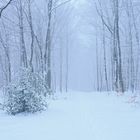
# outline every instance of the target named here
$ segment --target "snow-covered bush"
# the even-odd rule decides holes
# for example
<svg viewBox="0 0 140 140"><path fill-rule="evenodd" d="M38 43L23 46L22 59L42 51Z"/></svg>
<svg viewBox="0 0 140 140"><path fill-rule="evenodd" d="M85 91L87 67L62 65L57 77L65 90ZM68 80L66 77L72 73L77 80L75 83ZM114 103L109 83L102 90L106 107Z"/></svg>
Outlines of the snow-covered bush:
<svg viewBox="0 0 140 140"><path fill-rule="evenodd" d="M20 76L20 78L16 83L16 84L8 86L8 87L6 90L6 98L4 106L5 110L10 114L12 114L14 115L18 113L27 112L33 113L39 111L46 109L47 105L46 98L46 96L48 93L49 92L47 86L46 88L43 80L39 75L34 73L31 71L27 69L22 69Z"/></svg>

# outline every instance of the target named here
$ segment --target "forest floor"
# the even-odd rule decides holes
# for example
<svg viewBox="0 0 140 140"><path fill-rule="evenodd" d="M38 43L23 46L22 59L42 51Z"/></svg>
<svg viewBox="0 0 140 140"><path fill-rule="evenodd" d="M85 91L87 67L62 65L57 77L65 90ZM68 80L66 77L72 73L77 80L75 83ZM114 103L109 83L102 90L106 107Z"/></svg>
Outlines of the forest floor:
<svg viewBox="0 0 140 140"><path fill-rule="evenodd" d="M0 140L140 140L140 106L128 103L126 97L117 97L113 95L109 95L101 93L75 93L77 92L62 96L54 100L49 101L49 106L47 111L40 114L40 113L32 115L28 115L22 114L15 116L7 116L4 112L0 111Z"/></svg>

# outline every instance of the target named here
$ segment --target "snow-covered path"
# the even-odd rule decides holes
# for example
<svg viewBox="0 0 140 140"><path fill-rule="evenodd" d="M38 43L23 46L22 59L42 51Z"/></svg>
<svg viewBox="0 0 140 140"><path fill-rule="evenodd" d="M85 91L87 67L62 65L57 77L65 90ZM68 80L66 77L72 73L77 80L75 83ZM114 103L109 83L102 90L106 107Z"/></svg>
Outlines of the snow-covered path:
<svg viewBox="0 0 140 140"><path fill-rule="evenodd" d="M100 93L72 93L66 98L61 99L53 101L50 103L48 111L41 114L24 116L22 115L14 116L16 117L4 115L1 111L0 116L0 140L140 140L140 132L139 134L140 126L140 109L132 106L124 102L125 100L121 98Z"/></svg>

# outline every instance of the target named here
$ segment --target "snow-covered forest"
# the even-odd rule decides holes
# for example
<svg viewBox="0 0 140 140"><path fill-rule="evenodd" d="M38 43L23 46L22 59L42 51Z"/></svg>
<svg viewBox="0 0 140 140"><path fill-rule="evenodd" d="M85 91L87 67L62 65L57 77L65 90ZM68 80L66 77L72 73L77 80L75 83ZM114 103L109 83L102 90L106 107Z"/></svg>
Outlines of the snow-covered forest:
<svg viewBox="0 0 140 140"><path fill-rule="evenodd" d="M140 116L140 4L139 0L0 0L0 139L5 140L20 140L24 139L31 140L61 140L113 140L140 140L140 133L139 135L140 124L139 120Z"/></svg>

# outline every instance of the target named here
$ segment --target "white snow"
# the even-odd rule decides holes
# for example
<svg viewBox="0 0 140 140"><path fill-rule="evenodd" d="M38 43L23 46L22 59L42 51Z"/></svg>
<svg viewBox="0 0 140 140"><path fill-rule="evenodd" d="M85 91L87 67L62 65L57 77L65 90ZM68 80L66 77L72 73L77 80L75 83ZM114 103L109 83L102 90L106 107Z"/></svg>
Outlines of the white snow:
<svg viewBox="0 0 140 140"><path fill-rule="evenodd" d="M45 112L32 115L25 115L21 114L16 116L7 116L4 112L0 111L0 140L140 140L140 132L139 134L140 126L140 107L133 106L130 104L126 103L126 98L113 96L113 95L108 96L107 94L99 93L78 93L73 93L66 95L62 98L57 99L50 102L48 110Z"/></svg>

